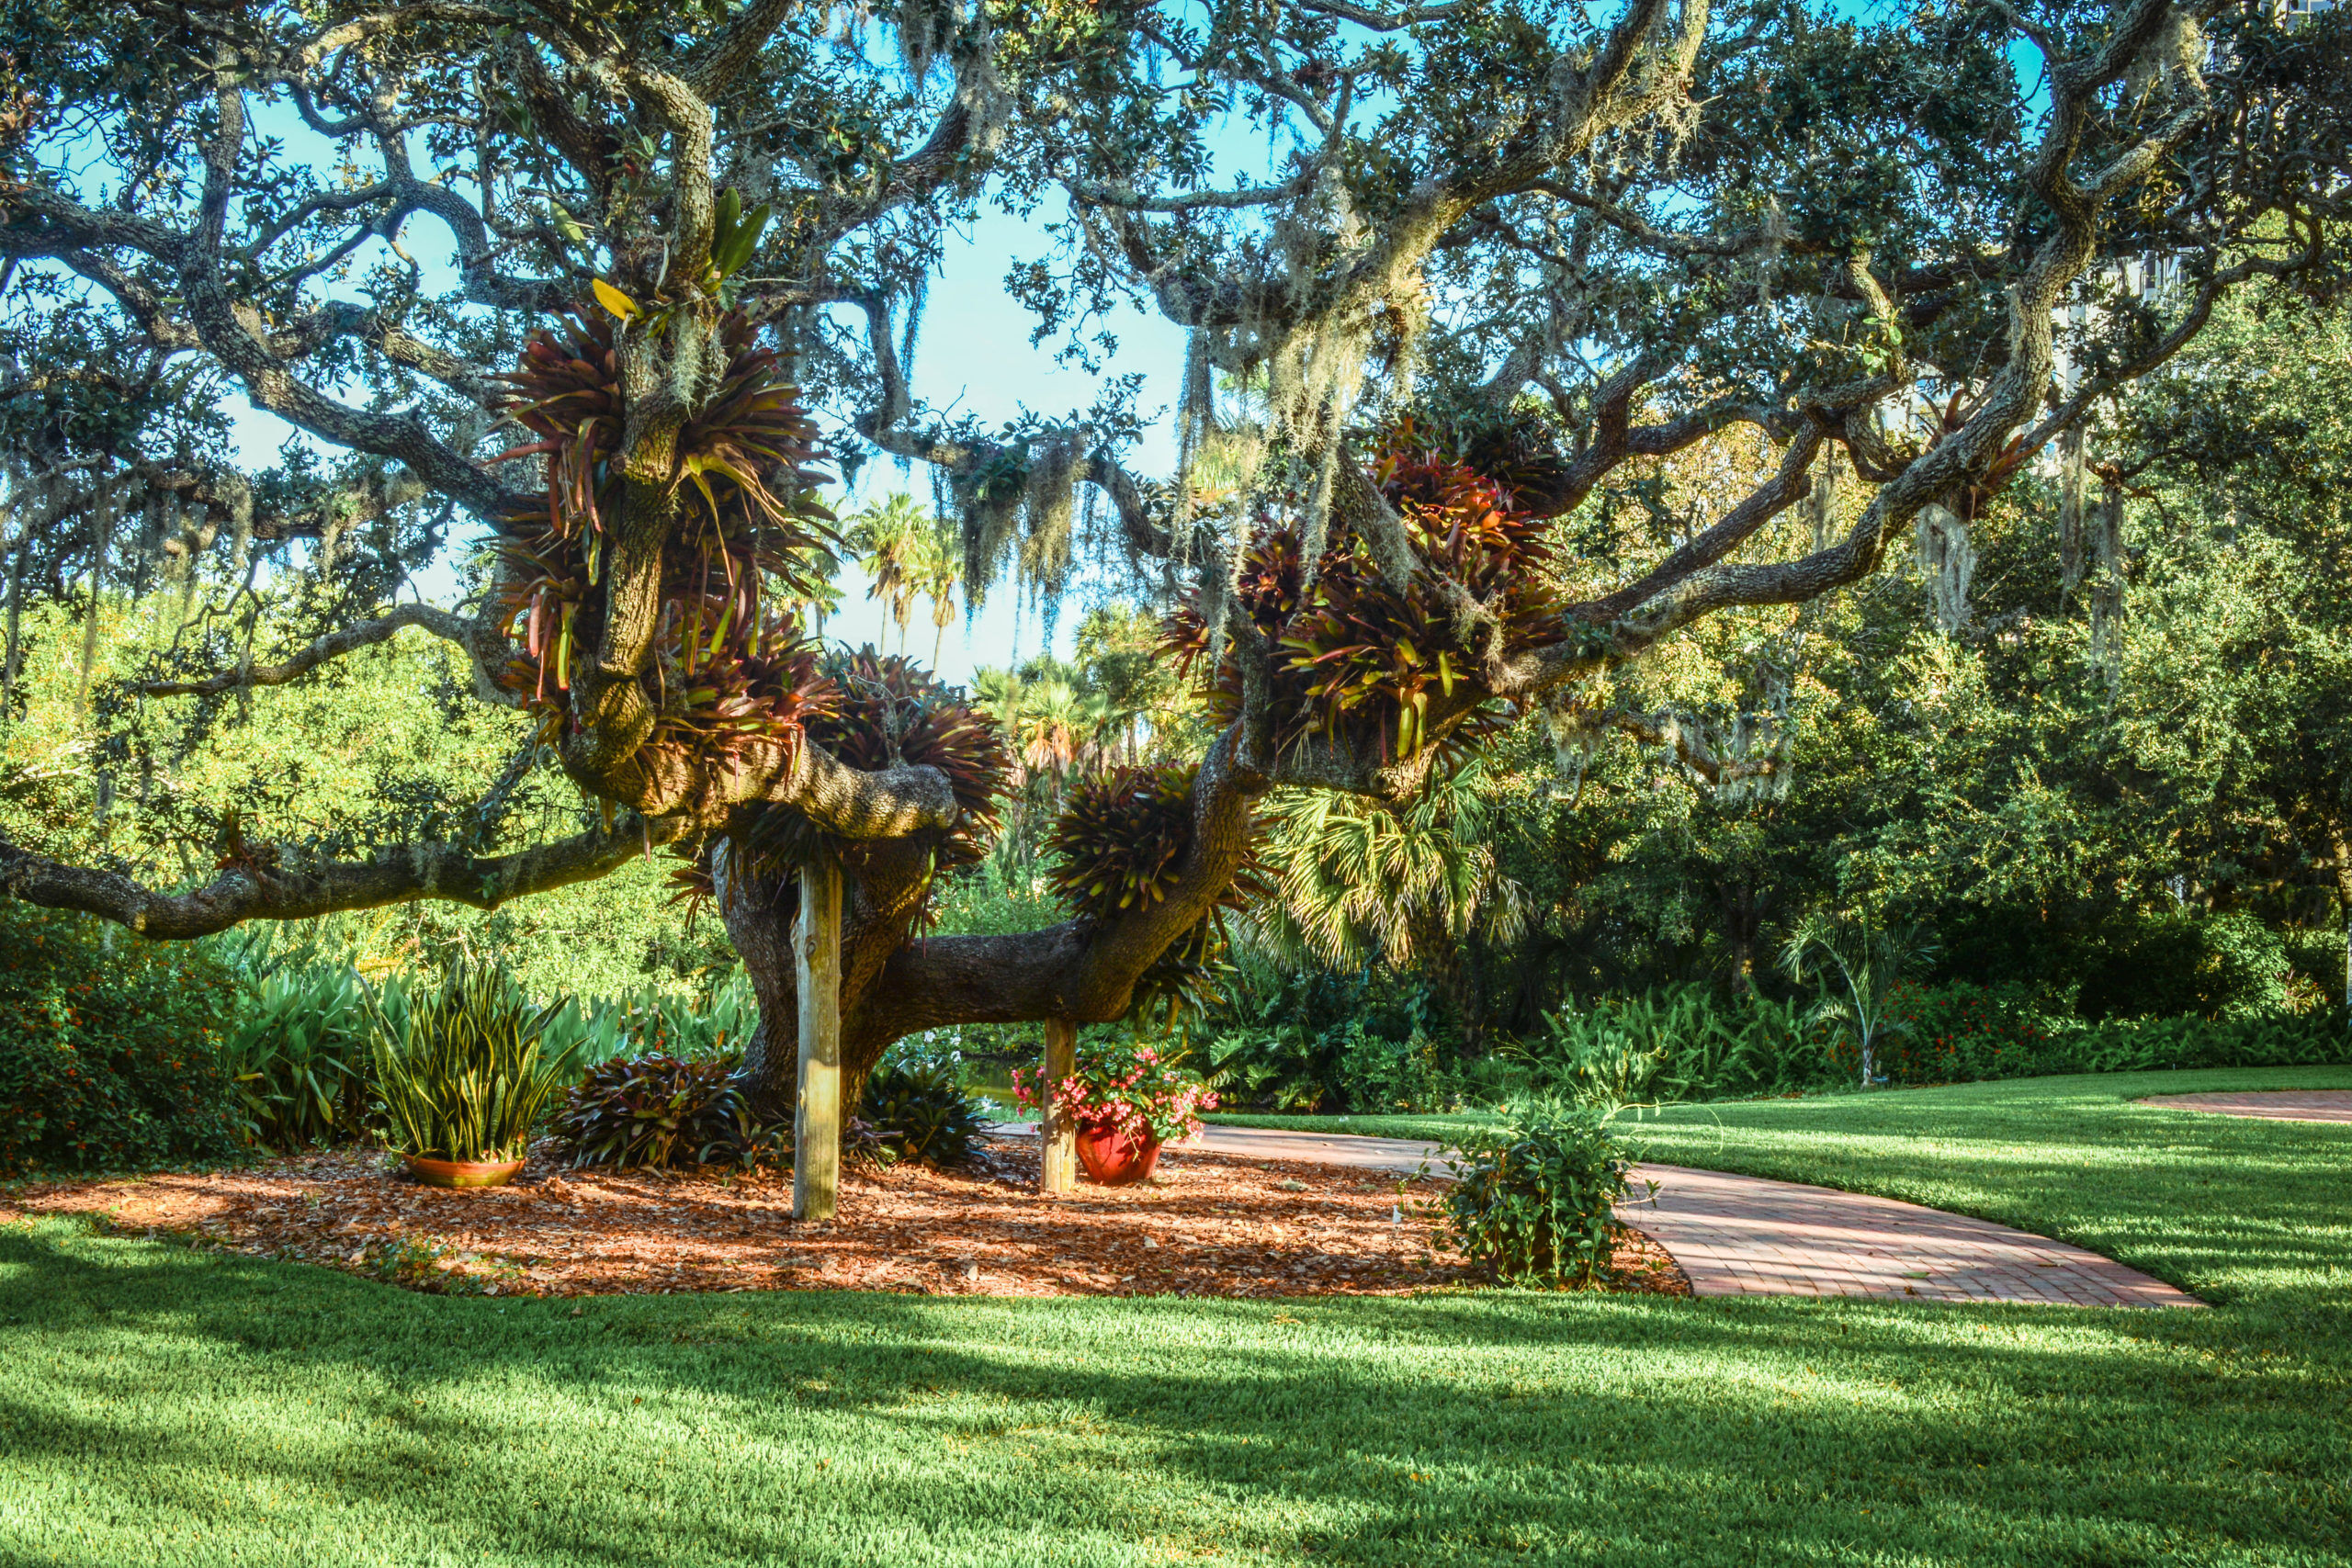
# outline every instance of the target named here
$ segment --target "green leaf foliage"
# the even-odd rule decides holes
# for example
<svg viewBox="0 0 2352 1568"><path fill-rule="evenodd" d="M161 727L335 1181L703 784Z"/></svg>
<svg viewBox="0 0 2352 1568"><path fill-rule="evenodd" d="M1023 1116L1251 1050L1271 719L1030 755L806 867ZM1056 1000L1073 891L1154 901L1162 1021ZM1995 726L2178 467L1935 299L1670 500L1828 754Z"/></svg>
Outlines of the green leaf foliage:
<svg viewBox="0 0 2352 1568"><path fill-rule="evenodd" d="M923 1065L885 1061L868 1077L860 1111L877 1137L902 1156L933 1166L959 1165L969 1157L972 1141L983 1129L977 1104L963 1091L954 1066L945 1064Z"/></svg>
<svg viewBox="0 0 2352 1568"><path fill-rule="evenodd" d="M374 1123L373 1021L366 980L346 964L303 961L311 955L298 952L248 975L220 1052L255 1134L263 1144L282 1151L354 1141ZM388 977L386 987L399 987L398 977Z"/></svg>
<svg viewBox="0 0 2352 1568"><path fill-rule="evenodd" d="M659 1053L614 1058L593 1066L568 1093L555 1129L570 1148L573 1164L661 1168L720 1163L748 1168L776 1160L790 1151L789 1127L764 1125L756 1116L738 1077L739 1055L693 1060Z"/></svg>
<svg viewBox="0 0 2352 1568"><path fill-rule="evenodd" d="M233 1157L250 1142L237 1093L220 1053L234 987L212 955L193 946L146 942L80 915L36 909L0 896L0 1177L42 1168L114 1169Z"/></svg>
<svg viewBox="0 0 2352 1568"><path fill-rule="evenodd" d="M1626 1192L1628 1157L1602 1112L1544 1102L1521 1112L1504 1129L1471 1133L1463 1139L1463 1156L1450 1164L1457 1183L1438 1203L1444 1224L1464 1256L1507 1283L1589 1286L1605 1276L1611 1251L1614 1203Z"/></svg>
<svg viewBox="0 0 2352 1568"><path fill-rule="evenodd" d="M520 1158L554 1104L571 1068L571 1053L550 1047L547 1030L557 1008L534 1009L509 975L487 964L469 959L453 964L438 986L370 998L374 1016L373 1057L389 1142L401 1154L466 1162Z"/></svg>

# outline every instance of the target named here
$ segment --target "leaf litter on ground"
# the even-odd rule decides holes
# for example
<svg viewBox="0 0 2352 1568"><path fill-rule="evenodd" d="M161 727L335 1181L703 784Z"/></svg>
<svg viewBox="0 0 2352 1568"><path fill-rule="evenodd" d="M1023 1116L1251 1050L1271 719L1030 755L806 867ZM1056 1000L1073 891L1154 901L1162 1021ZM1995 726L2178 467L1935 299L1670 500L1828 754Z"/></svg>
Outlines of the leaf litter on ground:
<svg viewBox="0 0 2352 1568"><path fill-rule="evenodd" d="M969 1166L941 1170L912 1164L844 1170L837 1219L808 1225L792 1222L790 1173L571 1169L543 1145L511 1187L454 1190L418 1185L380 1151L306 1153L245 1168L21 1185L0 1200L0 1224L39 1213L85 1213L119 1231L153 1233L232 1252L304 1261L434 1292L547 1296L762 1290L856 1290L1010 1296L1171 1294L1230 1298L1404 1294L1485 1282L1415 1213L1449 1184L1433 1177L1405 1182L1376 1171L1168 1148L1151 1182L1049 1197L1037 1192L1035 1140L1000 1139L979 1144ZM1608 1290L1688 1295L1682 1271L1640 1231L1620 1230Z"/></svg>

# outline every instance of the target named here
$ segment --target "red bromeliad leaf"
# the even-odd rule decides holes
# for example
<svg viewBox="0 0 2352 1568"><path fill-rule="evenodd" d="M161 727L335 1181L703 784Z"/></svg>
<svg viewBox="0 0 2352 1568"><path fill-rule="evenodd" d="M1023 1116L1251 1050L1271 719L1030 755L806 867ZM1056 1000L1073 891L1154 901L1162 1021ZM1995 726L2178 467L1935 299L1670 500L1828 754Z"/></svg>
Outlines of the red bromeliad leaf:
<svg viewBox="0 0 2352 1568"><path fill-rule="evenodd" d="M1480 662L1479 651L1463 644L1440 580L1458 584L1495 615L1506 657L1558 636L1561 604L1544 579L1549 558L1541 522L1521 507L1512 488L1435 450L1418 447L1409 423L1394 432L1374 465L1374 478L1406 525L1424 563L1403 593L1385 581L1362 540L1343 540L1322 558L1312 588L1306 586L1299 525L1267 523L1243 551L1234 594L1261 634L1283 653L1274 679L1275 742L1285 747L1315 734L1330 733L1390 754L1392 728L1406 756L1432 742L1450 751L1472 743L1501 724L1500 716L1479 712L1433 741L1420 723L1432 682L1444 694ZM1162 645L1191 676L1210 649L1210 631L1197 601L1183 605L1163 623ZM1214 670L1196 669L1214 716L1227 723L1239 712L1239 666L1229 651Z"/></svg>
<svg viewBox="0 0 2352 1568"><path fill-rule="evenodd" d="M791 748L833 694L789 607L768 601L771 581L791 593L806 589L802 554L835 542L815 496L815 429L782 377L778 355L756 345L752 323L729 317L718 329L729 357L718 389L680 432L675 453L683 502L662 556L653 682L661 694L655 730L645 744L658 754L718 747L722 762L752 745ZM503 378L510 391L503 412L537 438L502 455L501 460L537 457L545 462L546 505L499 523L506 565L502 605L510 627L519 626L526 657L509 665L508 683L553 717L566 716L570 667L602 640L609 518L616 515L623 481L616 468L623 410L613 321L584 309L558 335L541 332L524 347L521 367Z"/></svg>

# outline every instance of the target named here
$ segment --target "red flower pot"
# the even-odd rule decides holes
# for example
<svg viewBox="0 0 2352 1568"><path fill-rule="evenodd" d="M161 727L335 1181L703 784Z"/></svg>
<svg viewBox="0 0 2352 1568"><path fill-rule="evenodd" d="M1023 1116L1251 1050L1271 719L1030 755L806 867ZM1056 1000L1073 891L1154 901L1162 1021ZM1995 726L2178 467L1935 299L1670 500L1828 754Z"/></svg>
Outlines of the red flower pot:
<svg viewBox="0 0 2352 1568"><path fill-rule="evenodd" d="M502 1162L450 1161L404 1155L400 1157L413 1176L424 1184L448 1188L506 1186L526 1163L521 1159Z"/></svg>
<svg viewBox="0 0 2352 1568"><path fill-rule="evenodd" d="M1132 1185L1153 1175L1161 1142L1148 1132L1128 1134L1108 1122L1081 1122L1075 1131L1076 1153L1088 1179L1102 1186Z"/></svg>

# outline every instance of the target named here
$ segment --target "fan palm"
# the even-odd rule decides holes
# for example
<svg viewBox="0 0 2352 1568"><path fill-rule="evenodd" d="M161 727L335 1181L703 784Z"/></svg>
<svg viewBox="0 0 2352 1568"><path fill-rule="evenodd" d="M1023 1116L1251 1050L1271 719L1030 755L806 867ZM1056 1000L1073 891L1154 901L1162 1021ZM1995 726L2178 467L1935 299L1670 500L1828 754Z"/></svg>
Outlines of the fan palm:
<svg viewBox="0 0 2352 1568"><path fill-rule="evenodd" d="M833 550L822 544L815 544L790 552L802 570L799 598L810 614L814 637L821 642L827 617L839 612L842 597L835 577L840 562Z"/></svg>
<svg viewBox="0 0 2352 1568"><path fill-rule="evenodd" d="M921 591L917 564L927 545L936 547L938 526L929 513L906 492L894 492L865 506L851 518L845 539L858 553L870 580L868 598L883 601L887 614L899 629L902 655L915 600Z"/></svg>
<svg viewBox="0 0 2352 1568"><path fill-rule="evenodd" d="M962 565L959 553L942 529L934 527L930 533L921 536L909 565L909 574L917 589L930 601L932 623L934 628L933 670L938 668L944 647L944 634L956 614L956 594L962 583Z"/></svg>
<svg viewBox="0 0 2352 1568"><path fill-rule="evenodd" d="M1271 836L1265 857L1275 874L1279 902L1261 918L1261 930L1278 950L1337 965L1383 961L1403 965L1420 958L1441 968L1458 960L1458 945L1475 927L1499 940L1510 940L1525 925L1525 890L1500 872L1486 838L1488 810L1477 789L1484 771L1475 762L1432 782L1420 796L1398 809L1337 794L1303 792L1280 798L1270 811Z"/></svg>
<svg viewBox="0 0 2352 1568"><path fill-rule="evenodd" d="M1064 777L1093 754L1113 716L1109 704L1100 694L1082 689L1067 680L1050 677L1024 684L1014 709L1012 735L1023 764L1034 771Z"/></svg>

